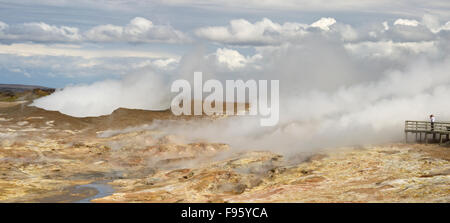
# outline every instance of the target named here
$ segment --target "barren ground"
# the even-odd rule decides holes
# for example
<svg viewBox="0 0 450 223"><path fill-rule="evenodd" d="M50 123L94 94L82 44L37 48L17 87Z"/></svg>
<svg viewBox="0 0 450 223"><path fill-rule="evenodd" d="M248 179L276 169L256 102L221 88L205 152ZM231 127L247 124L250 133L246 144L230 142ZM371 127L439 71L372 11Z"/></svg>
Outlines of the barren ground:
<svg viewBox="0 0 450 223"><path fill-rule="evenodd" d="M204 142L192 142L181 137L143 128L131 129L127 131L113 132L108 130L148 124L157 119L176 119L169 111L149 111L118 109L112 115L93 118L74 118L55 112L27 106L27 102L1 102L0 110L0 202L76 202L81 201L104 202L450 202L450 147L433 144L396 144L334 149L313 154L301 153L294 157L286 157L267 151L254 151L236 154L227 144Z"/></svg>

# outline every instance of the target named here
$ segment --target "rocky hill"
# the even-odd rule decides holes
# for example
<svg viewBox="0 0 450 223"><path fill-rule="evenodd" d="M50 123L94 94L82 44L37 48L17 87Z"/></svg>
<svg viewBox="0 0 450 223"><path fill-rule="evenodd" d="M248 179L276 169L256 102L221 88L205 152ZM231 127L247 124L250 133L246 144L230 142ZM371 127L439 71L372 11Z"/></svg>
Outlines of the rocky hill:
<svg viewBox="0 0 450 223"><path fill-rule="evenodd" d="M39 86L29 85L7 84L0 84L0 101L7 102L21 101L26 100L26 101L49 95L55 91L55 90L56 89Z"/></svg>

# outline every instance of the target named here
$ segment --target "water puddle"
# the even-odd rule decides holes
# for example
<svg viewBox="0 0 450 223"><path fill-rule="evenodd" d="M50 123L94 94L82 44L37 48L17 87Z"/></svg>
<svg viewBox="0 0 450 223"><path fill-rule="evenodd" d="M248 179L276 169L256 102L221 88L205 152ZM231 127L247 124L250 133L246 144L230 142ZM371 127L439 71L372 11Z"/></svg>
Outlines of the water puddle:
<svg viewBox="0 0 450 223"><path fill-rule="evenodd" d="M32 202L45 203L91 203L91 200L103 197L108 196L114 193L113 187L107 184L111 180L104 180L100 181L95 181L95 182L83 185L71 186L63 189L62 193L31 200ZM26 199L18 202L23 202L30 201Z"/></svg>
<svg viewBox="0 0 450 223"><path fill-rule="evenodd" d="M98 192L95 195L87 197L74 203L91 203L91 200L108 196L114 193L114 191L113 187L107 184L110 181L99 181L88 184L82 185L80 185L75 187L75 190L81 190L85 188L94 189Z"/></svg>

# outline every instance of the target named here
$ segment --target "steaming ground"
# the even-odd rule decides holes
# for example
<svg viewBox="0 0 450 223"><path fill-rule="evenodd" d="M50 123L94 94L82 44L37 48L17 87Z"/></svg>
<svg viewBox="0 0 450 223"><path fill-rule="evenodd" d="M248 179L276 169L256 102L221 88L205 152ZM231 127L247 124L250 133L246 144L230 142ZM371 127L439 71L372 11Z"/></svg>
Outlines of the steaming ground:
<svg viewBox="0 0 450 223"><path fill-rule="evenodd" d="M164 121L153 124L152 128L189 137L206 139L210 141L228 143L238 150L259 148L281 153L290 153L298 151L305 151L321 148L365 144L372 144L401 141L404 120L426 120L428 114L435 114L439 120L450 120L448 112L450 105L445 102L450 92L450 61L447 57L434 63L426 59L415 60L407 65L401 70L389 70L379 74L368 73L362 70L357 75L376 80L345 84L321 90L313 88L317 85L302 88L303 83L299 77L298 82L290 80L289 77L275 76L280 79L280 123L274 127L259 127L259 117L233 117L212 122L202 121L188 122L184 121L168 122ZM134 80L113 81L114 85L109 85L110 81L102 82L86 86L73 86L35 101L33 105L51 110L57 110L73 116L87 116L108 114L118 107L149 109L162 109L170 97L163 91L169 86L157 86L146 89L145 83L155 84L162 82L150 81L154 75L143 74L139 76L133 76ZM322 81L328 85L331 80L323 77ZM328 75L332 76L337 72L329 70ZM324 87L318 82L317 88Z"/></svg>
<svg viewBox="0 0 450 223"><path fill-rule="evenodd" d="M35 101L33 105L44 108L48 110L57 111L76 117L81 117L98 116L110 114L115 110L121 107L157 110L162 110L167 109L170 102L166 94L166 89L162 87L161 78L150 73L143 75L130 75L121 80L107 80L89 85L68 86L62 90L58 91L54 94Z"/></svg>

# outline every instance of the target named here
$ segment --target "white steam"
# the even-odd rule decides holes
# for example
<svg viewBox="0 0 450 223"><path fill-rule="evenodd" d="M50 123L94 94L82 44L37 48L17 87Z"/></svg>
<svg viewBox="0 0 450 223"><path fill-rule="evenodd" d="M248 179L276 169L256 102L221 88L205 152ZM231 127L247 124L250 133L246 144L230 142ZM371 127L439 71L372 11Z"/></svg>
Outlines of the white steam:
<svg viewBox="0 0 450 223"><path fill-rule="evenodd" d="M399 141L403 135L403 125L405 120L426 120L429 114L433 114L441 121L450 121L450 103L447 103L450 93L450 58L448 54L448 35L444 33L437 33L441 36L426 41L410 42L397 42L393 40L386 40L387 34L379 41L346 42L337 36L320 32L298 41L277 46L255 46L256 55L245 57L237 51L224 48L216 51L216 54L208 54L199 49L184 56L169 79L181 78L191 80L195 71L203 71L204 80L212 78L222 81L229 79L280 80L280 123L273 127L259 127L259 117L233 117L212 121L203 120L187 121L156 121L145 129L153 129L173 134L178 134L191 138L227 143L238 149L269 149L277 152L286 153L305 151L310 149L348 145ZM149 109L165 108L170 102L168 89L172 81L163 81L161 75L145 73L130 76L120 80L110 80L83 86L74 86L68 87L49 96L35 101L34 105L51 110L57 110L73 116L91 116L108 114L118 107ZM392 29L385 22L380 28L380 32ZM408 22L401 20L403 26Z"/></svg>
<svg viewBox="0 0 450 223"><path fill-rule="evenodd" d="M388 72L378 81L361 83L342 87L330 92L312 90L295 96L286 96L280 99L281 107L280 123L274 127L260 127L258 117L233 117L213 121L160 121L147 128L181 135L198 140L205 140L228 143L236 149L266 149L286 154L307 151L311 149L349 145L356 145L376 143L394 142L402 140L403 134L403 125L405 120L426 120L428 115L433 113L441 120L450 120L450 104L446 102L450 92L450 76L447 72L450 68L450 59L437 63L431 63L423 61L409 67L403 72L396 71Z"/></svg>
<svg viewBox="0 0 450 223"><path fill-rule="evenodd" d="M46 97L35 100L32 105L49 110L59 111L65 114L77 117L97 116L109 114L118 108L122 107L134 109L162 110L168 108L170 104L169 97L166 86L161 77L150 72L144 74L136 75L130 75L121 80L107 80L94 83L90 85L81 85L69 86Z"/></svg>

